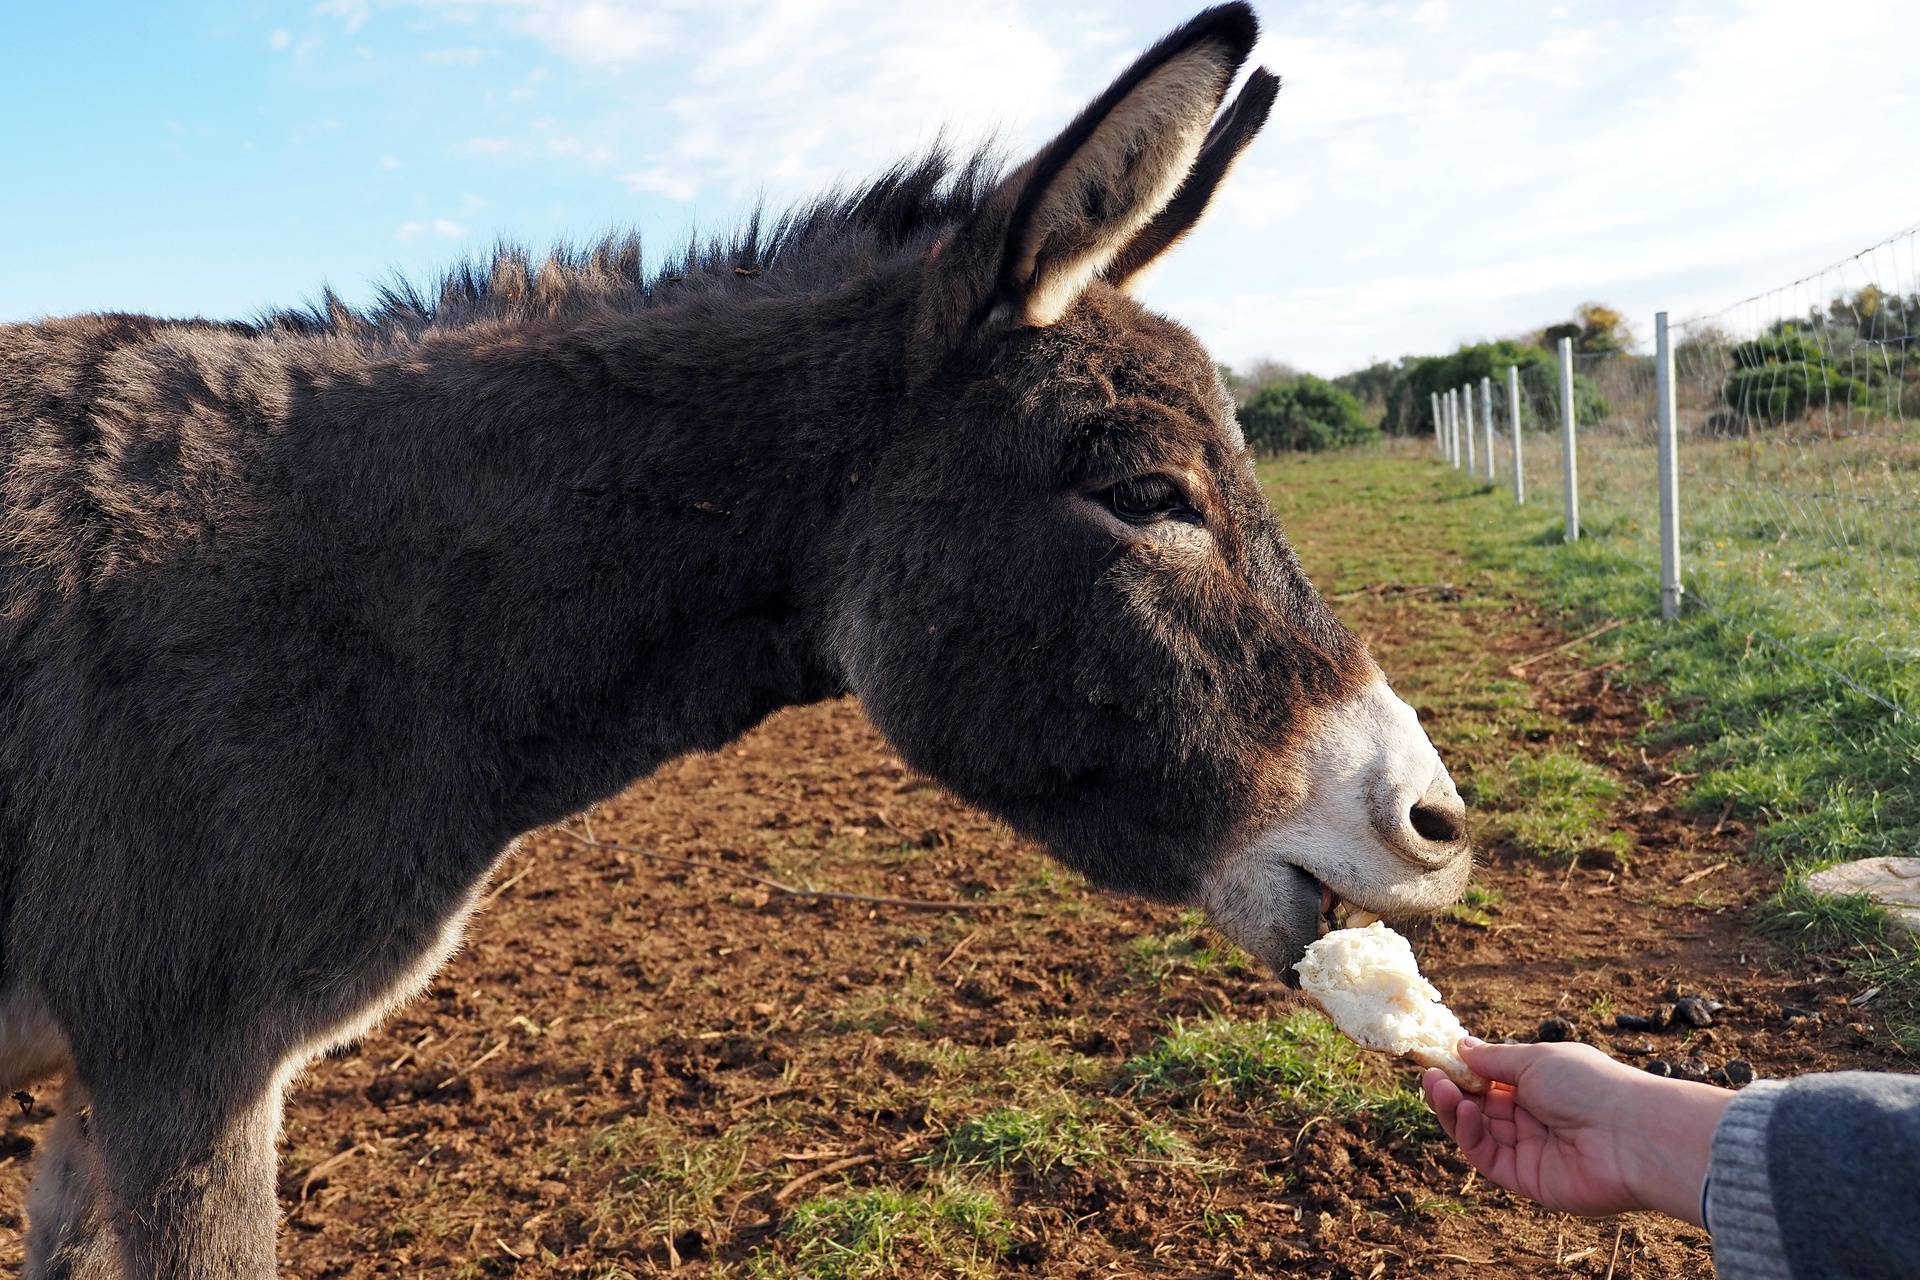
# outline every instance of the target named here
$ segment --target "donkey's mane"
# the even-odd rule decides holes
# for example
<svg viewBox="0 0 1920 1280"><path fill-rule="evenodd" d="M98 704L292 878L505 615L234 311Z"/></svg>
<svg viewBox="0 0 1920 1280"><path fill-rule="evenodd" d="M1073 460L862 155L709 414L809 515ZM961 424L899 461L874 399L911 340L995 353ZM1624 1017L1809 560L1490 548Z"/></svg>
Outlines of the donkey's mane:
<svg viewBox="0 0 1920 1280"><path fill-rule="evenodd" d="M1004 167L995 153L983 148L960 157L939 142L856 187L834 190L794 205L774 218L758 207L731 233L702 240L696 232L682 248L649 266L637 232L614 232L587 247L558 245L538 264L521 245L501 241L488 259L459 261L425 290L401 276L380 286L371 306L350 308L329 287L309 306L266 313L250 327L253 331L374 337L412 334L491 320L538 320L591 310L636 311L686 299L693 291L797 292L830 284L925 244L979 208Z"/></svg>

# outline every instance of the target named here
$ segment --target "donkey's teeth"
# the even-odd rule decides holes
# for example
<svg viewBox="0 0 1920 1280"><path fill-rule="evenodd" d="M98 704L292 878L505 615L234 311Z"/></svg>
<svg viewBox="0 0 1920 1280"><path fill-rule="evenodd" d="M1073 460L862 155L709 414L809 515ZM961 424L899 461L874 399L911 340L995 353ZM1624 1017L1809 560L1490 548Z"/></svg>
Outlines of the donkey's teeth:
<svg viewBox="0 0 1920 1280"><path fill-rule="evenodd" d="M1342 902L1336 910L1336 914L1340 928L1361 928L1381 920L1381 916L1348 903Z"/></svg>

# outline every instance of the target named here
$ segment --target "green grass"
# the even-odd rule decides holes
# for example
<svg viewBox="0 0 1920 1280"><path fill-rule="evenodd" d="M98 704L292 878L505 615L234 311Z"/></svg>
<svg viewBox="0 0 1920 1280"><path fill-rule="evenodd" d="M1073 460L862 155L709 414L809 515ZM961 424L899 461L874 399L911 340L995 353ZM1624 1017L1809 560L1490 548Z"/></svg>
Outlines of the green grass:
<svg viewBox="0 0 1920 1280"><path fill-rule="evenodd" d="M1599 854L1624 861L1631 849L1626 834L1610 827L1612 808L1622 795L1622 782L1611 772L1563 749L1543 749L1518 752L1491 769L1478 772L1470 781L1467 798L1484 809L1497 810L1502 833L1521 849L1550 859Z"/></svg>
<svg viewBox="0 0 1920 1280"><path fill-rule="evenodd" d="M1763 909L1759 921L1761 929L1803 951L1839 955L1864 990L1856 999L1862 1020L1883 1022L1896 1045L1910 1055L1920 1056L1920 950L1909 936L1889 924L1885 909L1863 895L1819 895L1808 891L1798 877L1793 877Z"/></svg>
<svg viewBox="0 0 1920 1280"><path fill-rule="evenodd" d="M749 1274L762 1280L857 1280L899 1274L983 1277L996 1274L998 1261L1015 1242L1014 1224L1004 1204L989 1191L957 1184L910 1191L883 1186L824 1196L800 1202L785 1216L777 1245L761 1246L748 1261Z"/></svg>
<svg viewBox="0 0 1920 1280"><path fill-rule="evenodd" d="M1432 1119L1417 1092L1401 1082L1379 1082L1361 1060L1359 1050L1318 1013L1300 1009L1284 1017L1245 1020L1217 1017L1191 1023L1177 1021L1149 1050L1128 1062L1125 1071L1141 1094L1227 1094L1239 1099L1258 1098L1266 1105L1289 1108L1303 1115L1368 1116L1392 1131L1403 1135L1429 1132Z"/></svg>
<svg viewBox="0 0 1920 1280"><path fill-rule="evenodd" d="M597 1216L641 1237L668 1236L692 1226L710 1227L716 1204L723 1192L742 1186L746 1152L755 1127L739 1122L715 1137L695 1136L667 1116L634 1116L603 1129L569 1160L576 1169L612 1168L613 1176L597 1207Z"/></svg>
<svg viewBox="0 0 1920 1280"><path fill-rule="evenodd" d="M1186 910L1172 928L1133 938L1127 945L1128 968L1131 973L1163 983L1178 973L1184 972L1204 975L1256 973L1258 966L1244 951L1210 933L1202 912Z"/></svg>
<svg viewBox="0 0 1920 1280"><path fill-rule="evenodd" d="M929 1162L963 1170L1016 1173L1043 1179L1067 1170L1091 1170L1132 1161L1200 1168L1185 1140L1164 1127L1123 1118L1100 1119L1088 1101L1068 1095L1059 1095L1030 1105L1001 1107L970 1117L956 1126L928 1157Z"/></svg>
<svg viewBox="0 0 1920 1280"><path fill-rule="evenodd" d="M1504 903L1504 896L1497 888L1476 883L1470 883L1463 892L1460 900L1450 908L1448 913L1451 918L1478 928L1490 928L1493 922L1493 912Z"/></svg>

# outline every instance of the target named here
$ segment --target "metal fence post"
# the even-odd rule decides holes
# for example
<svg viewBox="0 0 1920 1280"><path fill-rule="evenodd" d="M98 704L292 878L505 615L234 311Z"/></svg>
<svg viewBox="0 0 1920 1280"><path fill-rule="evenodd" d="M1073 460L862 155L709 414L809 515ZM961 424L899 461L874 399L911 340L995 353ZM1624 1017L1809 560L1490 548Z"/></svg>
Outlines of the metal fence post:
<svg viewBox="0 0 1920 1280"><path fill-rule="evenodd" d="M1509 424L1512 435L1512 444L1514 475L1514 494L1517 505L1525 505L1525 483L1522 450L1521 407L1519 388L1519 375L1517 366L1510 364L1507 377Z"/></svg>
<svg viewBox="0 0 1920 1280"><path fill-rule="evenodd" d="M1464 428L1466 471L1470 476L1476 473L1475 457L1476 449L1474 437L1474 426L1471 384L1467 384L1458 390L1458 395L1463 407L1461 420Z"/></svg>
<svg viewBox="0 0 1920 1280"><path fill-rule="evenodd" d="M1680 562L1676 416L1674 394L1674 359L1670 341L1667 312L1656 312L1656 389L1658 420L1662 617L1669 622L1679 616L1683 596Z"/></svg>
<svg viewBox="0 0 1920 1280"><path fill-rule="evenodd" d="M1494 425L1493 402L1490 376L1483 375L1480 386L1482 415L1484 425L1486 478L1490 481L1496 479L1496 456L1494 442Z"/></svg>
<svg viewBox="0 0 1920 1280"><path fill-rule="evenodd" d="M1439 410L1438 399L1437 395L1430 393L1430 414L1432 418L1436 444L1443 458L1446 451Z"/></svg>
<svg viewBox="0 0 1920 1280"><path fill-rule="evenodd" d="M1457 390L1448 390L1443 397L1448 418L1450 449L1450 459L1455 469L1462 467L1463 454L1460 436Z"/></svg>
<svg viewBox="0 0 1920 1280"><path fill-rule="evenodd" d="M1452 391L1440 391L1440 403L1446 406L1446 461L1453 463L1453 470L1459 470L1459 409Z"/></svg>
<svg viewBox="0 0 1920 1280"><path fill-rule="evenodd" d="M1565 538L1567 542L1577 541L1580 535L1579 492L1577 468L1577 434L1573 387L1573 365L1571 337L1561 337L1558 344L1560 400L1563 440Z"/></svg>

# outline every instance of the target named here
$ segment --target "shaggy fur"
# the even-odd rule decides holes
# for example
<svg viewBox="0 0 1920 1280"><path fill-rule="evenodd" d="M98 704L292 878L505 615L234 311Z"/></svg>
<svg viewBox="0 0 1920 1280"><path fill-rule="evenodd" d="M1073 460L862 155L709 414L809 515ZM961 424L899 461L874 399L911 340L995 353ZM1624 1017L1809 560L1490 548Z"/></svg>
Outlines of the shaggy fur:
<svg viewBox="0 0 1920 1280"><path fill-rule="evenodd" d="M1254 39L1251 12L1232 4L1204 14L1154 48L1056 144L1008 177L933 156L648 275L629 240L535 266L512 250L452 275L430 301L400 287L363 315L332 302L246 326L99 314L0 328L0 1027L27 1027L0 1055L15 1078L70 1057L73 1097L91 1110L56 1127L34 1191L32 1275L272 1276L275 1136L283 1084L312 1054L361 1032L443 961L488 870L518 835L614 793L676 754L721 746L777 708L853 691L906 757L1113 887L1182 899L1221 852L1300 798L1288 753L1306 725L1373 677L1370 660L1310 589L1261 498L1211 361L1189 334L1096 278L1194 161L1193 145L1133 147L1143 119L1202 129ZM1170 477L1179 501L1146 520L1115 495L1144 476ZM1104 222L1089 172L1122 186ZM1035 263L1010 276L1009 245Z"/></svg>

